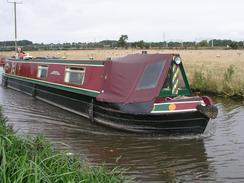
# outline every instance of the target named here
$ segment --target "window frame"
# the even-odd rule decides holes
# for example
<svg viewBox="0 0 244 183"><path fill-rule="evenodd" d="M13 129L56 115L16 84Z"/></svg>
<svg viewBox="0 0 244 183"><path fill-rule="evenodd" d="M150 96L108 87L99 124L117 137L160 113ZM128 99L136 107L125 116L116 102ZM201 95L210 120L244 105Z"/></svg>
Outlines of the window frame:
<svg viewBox="0 0 244 183"><path fill-rule="evenodd" d="M165 64L164 60L159 61L161 62L151 63L149 64L145 66L145 67L142 74L141 75L141 76L138 83L137 84L136 89L137 91L142 90L144 90L153 89L157 87L159 81L165 66ZM157 78L152 85L148 86L146 86L142 85L143 81L144 81L146 76L145 73L147 72L147 68L148 70L150 66L155 65L157 64L160 64L161 67L158 68L161 68L158 73Z"/></svg>
<svg viewBox="0 0 244 183"><path fill-rule="evenodd" d="M48 75L49 66L47 65L38 65L37 68L37 78L40 79L47 79ZM44 67L46 67L45 70L46 70L46 74L45 77L41 77L41 73L40 74L40 77L39 74L39 70L41 70L40 73L41 71L42 71Z"/></svg>
<svg viewBox="0 0 244 183"><path fill-rule="evenodd" d="M66 66L64 72L64 82L67 83L71 84L76 85L82 86L83 85L85 80L86 68L84 67L70 66ZM68 81L66 79L67 75L65 74L69 72L70 74L71 72L76 73L83 73L83 75L82 80L80 84ZM73 68L78 69L83 69L81 70L76 70L70 71L72 70L69 70Z"/></svg>

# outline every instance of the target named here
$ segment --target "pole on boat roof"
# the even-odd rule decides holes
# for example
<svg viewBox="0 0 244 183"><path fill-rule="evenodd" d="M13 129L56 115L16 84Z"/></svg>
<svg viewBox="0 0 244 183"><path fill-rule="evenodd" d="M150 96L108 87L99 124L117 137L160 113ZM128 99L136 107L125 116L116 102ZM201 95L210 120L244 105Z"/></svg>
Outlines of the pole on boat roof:
<svg viewBox="0 0 244 183"><path fill-rule="evenodd" d="M23 4L23 2L11 1L9 1L7 0L8 3L12 3L14 6L14 18L15 32L15 50L17 53L17 21L16 6L18 4Z"/></svg>

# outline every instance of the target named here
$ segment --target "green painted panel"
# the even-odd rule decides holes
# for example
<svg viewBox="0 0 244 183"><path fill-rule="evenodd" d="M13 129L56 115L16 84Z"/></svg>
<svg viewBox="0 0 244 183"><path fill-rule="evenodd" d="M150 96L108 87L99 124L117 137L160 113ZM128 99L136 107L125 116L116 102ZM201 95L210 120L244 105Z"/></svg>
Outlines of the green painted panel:
<svg viewBox="0 0 244 183"><path fill-rule="evenodd" d="M180 64L180 68L182 75L182 76L185 82L186 88L188 91L190 96L190 93L191 95L189 83L187 78L186 75L183 65L183 63Z"/></svg>
<svg viewBox="0 0 244 183"><path fill-rule="evenodd" d="M172 71L172 67L174 63L173 61L168 72L168 76L164 85L164 87L165 87L165 84L168 83L171 85L167 86L167 88L163 88L161 90L159 94L160 97L164 97L181 96L189 96L191 95L190 88L186 75L184 69L183 65L181 62L179 66L182 77L185 84L185 88L179 88L178 91L178 95L173 95L172 92L172 78L173 76Z"/></svg>
<svg viewBox="0 0 244 183"><path fill-rule="evenodd" d="M164 104L160 105L156 105L154 106L154 110L152 111L168 111L169 109L169 104Z"/></svg>
<svg viewBox="0 0 244 183"><path fill-rule="evenodd" d="M170 89L164 88L160 91L160 95L158 96L163 97L167 97L172 96L172 90Z"/></svg>
<svg viewBox="0 0 244 183"><path fill-rule="evenodd" d="M183 89L179 88L178 93L179 96L190 96L191 94L189 90L187 89Z"/></svg>

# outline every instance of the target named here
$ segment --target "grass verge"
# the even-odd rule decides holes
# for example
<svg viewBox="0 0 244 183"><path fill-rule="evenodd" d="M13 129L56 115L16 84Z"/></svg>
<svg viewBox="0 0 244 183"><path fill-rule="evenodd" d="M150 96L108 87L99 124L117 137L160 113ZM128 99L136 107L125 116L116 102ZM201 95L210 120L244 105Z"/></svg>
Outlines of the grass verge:
<svg viewBox="0 0 244 183"><path fill-rule="evenodd" d="M110 171L106 170L104 166L96 166L92 167L83 162L77 157L69 156L64 153L54 151L45 138L41 137L26 138L16 135L14 131L6 125L6 119L4 118L0 108L0 183L71 183L76 183L83 182L81 183L104 182L108 183L119 182L129 182L129 179L123 175L123 171L119 170L116 168Z"/></svg>
<svg viewBox="0 0 244 183"><path fill-rule="evenodd" d="M223 75L217 75L214 73L206 69L205 70L203 65L200 69L196 70L195 71L192 78L191 79L191 88L195 91L199 91L205 93L210 93L221 96L231 98L239 98L243 99L244 97L244 84L242 80L242 78L238 78L236 75L236 69L234 65L230 65L222 74Z"/></svg>

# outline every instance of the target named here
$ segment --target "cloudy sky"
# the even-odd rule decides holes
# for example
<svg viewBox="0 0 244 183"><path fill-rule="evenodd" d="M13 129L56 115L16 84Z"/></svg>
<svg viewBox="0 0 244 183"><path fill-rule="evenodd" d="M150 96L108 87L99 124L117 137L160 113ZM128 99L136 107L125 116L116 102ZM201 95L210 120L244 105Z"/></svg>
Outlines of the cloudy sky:
<svg viewBox="0 0 244 183"><path fill-rule="evenodd" d="M27 39L36 42L52 43L65 42L79 42L100 41L106 39L113 39L117 40L121 34L127 34L129 37L129 41L145 40L146 41L160 41L164 40L183 41L189 40L191 41L214 38L240 40L244 40L244 0L61 0L22 0L23 4L17 5L18 27L18 39ZM9 4L6 0L0 0L0 41L7 40L11 40L14 38L13 9L13 4Z"/></svg>

